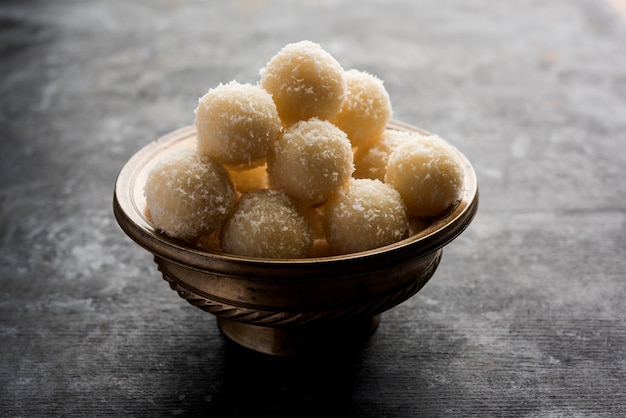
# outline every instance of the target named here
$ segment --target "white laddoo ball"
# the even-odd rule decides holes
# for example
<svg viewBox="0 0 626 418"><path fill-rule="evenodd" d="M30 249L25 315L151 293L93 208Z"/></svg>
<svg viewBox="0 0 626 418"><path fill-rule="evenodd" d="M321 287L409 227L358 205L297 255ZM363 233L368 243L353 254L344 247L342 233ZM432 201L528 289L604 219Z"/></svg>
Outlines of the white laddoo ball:
<svg viewBox="0 0 626 418"><path fill-rule="evenodd" d="M262 189L243 194L227 218L222 231L221 244L224 251L237 255L265 258L305 258L312 244L312 238L306 217L291 199L282 190Z"/></svg>
<svg viewBox="0 0 626 418"><path fill-rule="evenodd" d="M409 221L406 207L399 193L389 185L378 180L366 179L351 179L348 183L329 199L325 206L325 216L324 220L327 240L334 253L343 254L368 250L396 242L407 237L409 229Z"/></svg>
<svg viewBox="0 0 626 418"><path fill-rule="evenodd" d="M400 193L411 215L423 217L437 216L455 204L460 198L463 189L464 173L452 148L437 137L424 137L430 141L407 142L400 145L390 154L386 168L385 182L391 185Z"/></svg>
<svg viewBox="0 0 626 418"><path fill-rule="evenodd" d="M149 172L144 188L144 193L150 217L156 228L173 237L185 240L191 240L221 227L234 202L235 192L227 172L223 166L208 157L200 155L194 150L189 148L182 148L165 156L154 165Z"/></svg>
<svg viewBox="0 0 626 418"><path fill-rule="evenodd" d="M365 178L376 179L384 181L386 167L389 156L394 149L403 142L410 141L415 141L418 135L405 131L400 131L392 129L386 129L381 136L357 148L354 154L354 160L355 170L353 174L354 178Z"/></svg>
<svg viewBox="0 0 626 418"><path fill-rule="evenodd" d="M299 120L305 120L315 117L326 120L331 119L339 110L345 97L346 89L344 78L344 70L336 60L318 44L308 41L302 41L295 43L288 44L269 60L264 68L260 70L261 86L271 94L275 103L283 125L287 126Z"/></svg>
<svg viewBox="0 0 626 418"><path fill-rule="evenodd" d="M258 85L244 84L233 81L210 90L199 99L195 114L195 124L197 131L197 146L199 152L212 158L221 163L233 165L244 164L250 166L258 165L267 152L270 142L274 140L279 136L282 125L272 98L267 92Z"/></svg>
<svg viewBox="0 0 626 418"><path fill-rule="evenodd" d="M363 71L353 69L345 72L344 77L346 84L346 96L340 110L333 119L333 123L345 132L355 148L361 146L383 134L392 114L391 101L382 81L375 76Z"/></svg>
<svg viewBox="0 0 626 418"><path fill-rule="evenodd" d="M346 134L330 122L314 118L306 121L300 121L286 128L282 137L273 143L267 157L267 169L270 183L273 187L284 189L288 195L300 202L311 206L323 203L333 193L349 179L354 169L352 148Z"/></svg>

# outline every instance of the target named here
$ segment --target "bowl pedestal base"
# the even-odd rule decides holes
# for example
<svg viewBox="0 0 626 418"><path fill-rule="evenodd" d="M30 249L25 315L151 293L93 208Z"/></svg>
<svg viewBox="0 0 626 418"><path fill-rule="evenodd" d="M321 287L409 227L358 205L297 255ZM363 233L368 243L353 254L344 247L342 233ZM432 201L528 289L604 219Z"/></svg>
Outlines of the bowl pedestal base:
<svg viewBox="0 0 626 418"><path fill-rule="evenodd" d="M380 321L380 315L346 321L342 321L306 327L273 327L254 325L227 319L223 317L218 317L217 322L220 329L226 337L243 347L269 355L286 356L317 355L327 353L334 353L357 348L367 340L377 328Z"/></svg>
<svg viewBox="0 0 626 418"><path fill-rule="evenodd" d="M267 279L263 288L256 289L259 280L219 275L192 270L157 256L155 261L164 278L178 295L194 306L216 316L218 326L224 336L242 347L265 354L279 356L314 356L353 352L362 347L379 325L380 314L406 300L419 291L433 275L441 259L443 249L437 250L396 266L396 274L389 274L381 279L379 271L368 272L370 283L364 295L346 306L323 309L314 304L314 309L277 309L267 310L245 304L262 299L261 307L268 306L275 307L278 302L287 300L290 294L284 290L286 284L307 284L311 289L311 281L273 280ZM351 275L321 282L331 286L322 293L317 286L315 295L327 306L339 301L327 297L335 287L356 293L357 288L351 282ZM267 294L275 296L271 304L261 298ZM279 290L284 292L283 299L275 297ZM301 298L309 295L304 293L297 296ZM372 292L376 284L380 287Z"/></svg>

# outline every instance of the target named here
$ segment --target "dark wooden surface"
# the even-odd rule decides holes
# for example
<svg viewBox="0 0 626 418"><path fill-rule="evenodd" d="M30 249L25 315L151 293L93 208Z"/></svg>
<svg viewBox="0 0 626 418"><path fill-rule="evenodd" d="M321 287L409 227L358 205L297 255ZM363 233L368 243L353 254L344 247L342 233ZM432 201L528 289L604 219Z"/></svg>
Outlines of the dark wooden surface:
<svg viewBox="0 0 626 418"><path fill-rule="evenodd" d="M626 415L626 286L626 16L620 0L492 1L267 1L199 2L167 0L150 1L4 0L0 12L0 416L214 416L363 417L478 416L618 417ZM419 294L383 315L379 329L361 350L349 356L296 360L272 358L244 351L223 339L213 317L182 301L160 277L149 255L125 237L112 216L111 203L116 173L136 150L161 135L192 122L196 98L222 81L256 82L259 68L284 44L303 39L319 42L346 67L367 70L383 79L392 99L395 118L439 134L460 148L474 164L481 187L481 207L468 231L446 248L439 271Z"/></svg>

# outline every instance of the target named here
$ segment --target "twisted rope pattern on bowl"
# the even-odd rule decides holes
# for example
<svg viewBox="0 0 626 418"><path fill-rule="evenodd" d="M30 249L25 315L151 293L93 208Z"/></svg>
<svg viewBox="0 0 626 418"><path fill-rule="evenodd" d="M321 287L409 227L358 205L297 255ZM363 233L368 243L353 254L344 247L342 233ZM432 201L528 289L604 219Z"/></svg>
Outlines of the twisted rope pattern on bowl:
<svg viewBox="0 0 626 418"><path fill-rule="evenodd" d="M326 322L372 316L379 314L403 302L418 292L426 283L434 273L440 261L442 254L441 250L427 267L413 280L406 286L372 300L351 307L306 311L281 311L257 309L239 306L222 301L214 300L200 295L186 288L159 266L163 278L178 295L192 305L212 314L227 319L254 325L276 327L299 326L326 321Z"/></svg>

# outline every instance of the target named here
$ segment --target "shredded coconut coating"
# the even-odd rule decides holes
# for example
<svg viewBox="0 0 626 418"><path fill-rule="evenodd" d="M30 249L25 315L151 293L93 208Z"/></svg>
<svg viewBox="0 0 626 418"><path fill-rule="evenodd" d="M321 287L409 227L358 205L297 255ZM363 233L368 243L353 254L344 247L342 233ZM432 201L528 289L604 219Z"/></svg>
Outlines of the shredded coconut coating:
<svg viewBox="0 0 626 418"><path fill-rule="evenodd" d="M355 171L352 175L356 178L365 178L376 179L384 181L387 162L390 154L396 147L404 142L417 140L417 134L399 130L388 129L383 132L381 136L357 148L354 154Z"/></svg>
<svg viewBox="0 0 626 418"><path fill-rule="evenodd" d="M298 122L285 129L283 136L271 145L267 158L267 169L270 182L274 187L284 189L288 195L300 202L309 205L321 204L349 179L354 170L352 147L345 133L329 122L314 118L309 120Z"/></svg>
<svg viewBox="0 0 626 418"><path fill-rule="evenodd" d="M262 159L267 152L270 142L274 140L279 136L281 129L281 122L272 97L258 85L242 84L232 80L229 84L221 84L201 97L195 110L195 124L197 131L198 151L222 163L231 165L244 164L251 166L258 165L258 160Z"/></svg>
<svg viewBox="0 0 626 418"><path fill-rule="evenodd" d="M234 202L235 196L234 188L224 167L208 157L199 155L195 150L184 148L163 157L150 171L144 187L144 193L151 220L158 229L171 236L185 240L191 240L221 227Z"/></svg>
<svg viewBox="0 0 626 418"><path fill-rule="evenodd" d="M328 242L335 254L344 254L368 250L396 242L408 236L409 224L407 209L399 193L389 185L378 180L366 179L351 179L348 183L329 199L325 206L325 225Z"/></svg>
<svg viewBox="0 0 626 418"><path fill-rule="evenodd" d="M457 203L461 196L464 179L457 151L440 137L387 128L392 116L391 100L382 80L367 72L354 69L344 71L339 62L318 44L308 41L286 44L260 71L260 79L257 85L230 82L211 89L199 99L195 110L196 148L179 149L159 160L149 172L144 189L148 214L156 228L173 237L185 240L209 251L219 250L242 256L287 259L345 254L368 250L391 244L427 228L433 219Z"/></svg>
<svg viewBox="0 0 626 418"><path fill-rule="evenodd" d="M392 108L390 98L381 80L372 74L362 71L352 69L343 73L346 84L347 92L341 108L333 120L333 123L345 132L354 147L358 147L382 135L392 115Z"/></svg>
<svg viewBox="0 0 626 418"><path fill-rule="evenodd" d="M305 120L315 117L329 121L339 111L345 96L346 88L344 77L344 70L336 60L318 44L308 41L302 41L296 43L288 44L269 60L265 67L260 70L261 84L272 96L283 124L287 126L299 120Z"/></svg>
<svg viewBox="0 0 626 418"><path fill-rule="evenodd" d="M312 244L313 239L311 235L306 217L289 197L283 191L270 189L263 189L245 193L235 205L224 226L222 233L222 246L225 251L237 255L266 258L305 258Z"/></svg>
<svg viewBox="0 0 626 418"><path fill-rule="evenodd" d="M386 168L385 182L393 186L401 195L411 215L423 217L437 216L455 204L460 198L462 191L464 178L463 171L452 148L435 135L416 142L408 142L400 145L390 154Z"/></svg>

